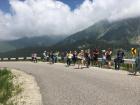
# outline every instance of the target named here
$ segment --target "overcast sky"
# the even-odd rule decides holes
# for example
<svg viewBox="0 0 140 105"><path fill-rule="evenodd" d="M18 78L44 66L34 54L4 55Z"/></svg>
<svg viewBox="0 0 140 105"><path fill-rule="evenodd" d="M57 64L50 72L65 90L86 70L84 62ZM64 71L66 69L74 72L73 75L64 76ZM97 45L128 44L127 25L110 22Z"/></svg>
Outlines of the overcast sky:
<svg viewBox="0 0 140 105"><path fill-rule="evenodd" d="M103 19L107 19L110 21L114 21L122 19L130 18L140 16L140 0L87 0L37 0L0 0L0 39L6 39L6 40L24 37L26 36L28 37L46 35L54 36L63 35L69 35L79 31L80 30L84 29L93 24Z"/></svg>

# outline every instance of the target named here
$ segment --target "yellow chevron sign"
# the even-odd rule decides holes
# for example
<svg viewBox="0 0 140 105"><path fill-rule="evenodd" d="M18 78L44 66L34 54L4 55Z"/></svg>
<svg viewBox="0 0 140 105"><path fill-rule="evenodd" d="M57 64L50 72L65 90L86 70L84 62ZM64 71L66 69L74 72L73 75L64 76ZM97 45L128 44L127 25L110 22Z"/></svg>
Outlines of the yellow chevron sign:
<svg viewBox="0 0 140 105"><path fill-rule="evenodd" d="M137 49L135 48L131 48L131 53L133 56L137 54Z"/></svg>

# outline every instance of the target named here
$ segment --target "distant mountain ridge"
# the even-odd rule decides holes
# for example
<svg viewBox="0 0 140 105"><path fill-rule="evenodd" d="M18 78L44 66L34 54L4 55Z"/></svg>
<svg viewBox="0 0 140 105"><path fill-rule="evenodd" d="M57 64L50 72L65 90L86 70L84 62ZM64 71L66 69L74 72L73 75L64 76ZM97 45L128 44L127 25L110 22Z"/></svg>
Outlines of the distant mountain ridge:
<svg viewBox="0 0 140 105"><path fill-rule="evenodd" d="M0 52L5 52L14 50L19 49L30 47L40 47L44 46L47 47L57 43L58 42L64 38L65 37L59 36L43 36L39 37L29 37L31 38L25 37L20 39L9 41L0 41Z"/></svg>

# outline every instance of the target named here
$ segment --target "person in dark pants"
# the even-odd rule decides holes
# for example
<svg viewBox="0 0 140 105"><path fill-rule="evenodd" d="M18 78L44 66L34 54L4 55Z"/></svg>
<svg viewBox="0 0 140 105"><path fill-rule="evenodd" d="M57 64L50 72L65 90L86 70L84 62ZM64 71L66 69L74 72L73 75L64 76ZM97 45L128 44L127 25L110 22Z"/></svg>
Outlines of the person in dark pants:
<svg viewBox="0 0 140 105"><path fill-rule="evenodd" d="M92 49L90 52L90 56L91 58L90 59L91 63L90 63L92 67L94 64L94 51Z"/></svg>
<svg viewBox="0 0 140 105"><path fill-rule="evenodd" d="M99 54L99 49L96 48L93 52L94 65L97 66L99 66L98 58Z"/></svg>
<svg viewBox="0 0 140 105"><path fill-rule="evenodd" d="M138 71L140 74L140 56L138 52L138 57L137 57L135 62L136 66L134 73L134 75L136 75Z"/></svg>
<svg viewBox="0 0 140 105"><path fill-rule="evenodd" d="M76 64L77 58L77 53L78 52L74 51L72 59L74 66Z"/></svg>
<svg viewBox="0 0 140 105"><path fill-rule="evenodd" d="M120 50L118 50L117 54L117 58L114 60L115 64L115 69L118 70L120 69L120 64L123 63L124 52L123 52L121 48Z"/></svg>
<svg viewBox="0 0 140 105"><path fill-rule="evenodd" d="M87 51L86 50L84 57L85 55L86 67L89 68L90 62L90 53Z"/></svg>
<svg viewBox="0 0 140 105"><path fill-rule="evenodd" d="M67 66L70 66L71 64L72 56L73 56L71 52L71 50L68 54L67 52Z"/></svg>
<svg viewBox="0 0 140 105"><path fill-rule="evenodd" d="M50 64L54 64L55 63L54 60L54 52L51 52L50 55Z"/></svg>
<svg viewBox="0 0 140 105"><path fill-rule="evenodd" d="M111 59L112 51L110 47L106 52L106 57L107 63L109 70L111 67Z"/></svg>

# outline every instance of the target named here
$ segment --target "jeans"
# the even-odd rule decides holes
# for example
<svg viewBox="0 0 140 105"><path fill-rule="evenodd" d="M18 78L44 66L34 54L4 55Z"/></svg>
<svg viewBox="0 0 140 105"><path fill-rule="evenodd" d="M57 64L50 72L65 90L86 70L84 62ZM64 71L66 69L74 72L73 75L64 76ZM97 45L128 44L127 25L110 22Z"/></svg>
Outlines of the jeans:
<svg viewBox="0 0 140 105"><path fill-rule="evenodd" d="M118 70L120 69L120 65L122 61L121 59L117 59L115 62L115 69Z"/></svg>

